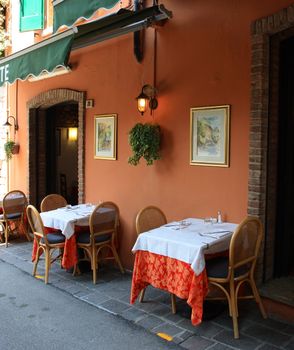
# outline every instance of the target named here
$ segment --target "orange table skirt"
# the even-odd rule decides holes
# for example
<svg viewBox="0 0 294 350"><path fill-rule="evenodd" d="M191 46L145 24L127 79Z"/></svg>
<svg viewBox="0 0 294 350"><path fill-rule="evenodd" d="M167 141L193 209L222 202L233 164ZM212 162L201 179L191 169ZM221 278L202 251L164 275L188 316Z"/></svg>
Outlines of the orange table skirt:
<svg viewBox="0 0 294 350"><path fill-rule="evenodd" d="M75 233L73 236L68 239L65 240L65 244L64 249L62 260L62 267L66 269L69 269L74 266L78 262L77 251L76 242L76 238ZM37 243L36 239L34 239L32 253L32 261L34 261L36 257L37 249ZM48 228L45 228L45 233L52 232L52 229Z"/></svg>
<svg viewBox="0 0 294 350"><path fill-rule="evenodd" d="M202 321L203 309L203 303L208 291L208 285L206 273L205 269L200 275L196 276L195 273L187 263L171 258L145 251L137 251L136 253L133 274L131 292L130 303L133 304L142 290L150 284L155 287L169 292L175 294L178 298L187 299L188 304L192 309L191 321L193 325L197 325Z"/></svg>

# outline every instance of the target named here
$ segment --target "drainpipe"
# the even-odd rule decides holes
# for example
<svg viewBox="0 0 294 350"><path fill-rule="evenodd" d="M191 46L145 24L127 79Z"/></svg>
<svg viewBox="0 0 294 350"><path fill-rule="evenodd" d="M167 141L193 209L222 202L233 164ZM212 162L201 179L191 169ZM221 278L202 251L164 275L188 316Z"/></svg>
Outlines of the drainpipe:
<svg viewBox="0 0 294 350"><path fill-rule="evenodd" d="M7 166L6 170L7 174L6 172L6 178L7 192L9 192L10 185L9 182L10 178L9 180L10 176L9 177L10 173L10 162L8 158L6 158L6 166ZM7 142L9 138L8 135L8 130L6 133L6 140Z"/></svg>
<svg viewBox="0 0 294 350"><path fill-rule="evenodd" d="M7 192L9 192L10 188L9 179L10 181L10 162L8 158L6 156L6 180ZM10 108L10 104L9 93L10 93L9 89L9 84L7 81L6 86L6 103L7 113L7 117L8 119ZM10 131L6 130L6 143L9 139L9 132Z"/></svg>

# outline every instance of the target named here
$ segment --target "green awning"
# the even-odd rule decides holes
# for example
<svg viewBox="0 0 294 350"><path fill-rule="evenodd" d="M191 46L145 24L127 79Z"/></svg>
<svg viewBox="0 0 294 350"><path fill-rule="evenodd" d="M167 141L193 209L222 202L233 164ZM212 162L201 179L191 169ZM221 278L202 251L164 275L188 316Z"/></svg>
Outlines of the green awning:
<svg viewBox="0 0 294 350"><path fill-rule="evenodd" d="M43 72L52 72L59 67L68 67L68 60L74 37L74 30L71 29L63 33L52 36L52 37L18 52L0 60L0 86L7 82L12 84L16 79L24 80L33 76L37 77Z"/></svg>
<svg viewBox="0 0 294 350"><path fill-rule="evenodd" d="M54 35L48 39L33 45L27 48L0 60L0 86L7 82L12 84L16 79L25 80L30 77L37 77L43 73L51 73L60 67L68 68L70 51L94 44L101 41L110 39L118 36L137 31L150 26L154 23L170 18L173 15L161 5L158 5L135 12L129 10L121 9L116 13L77 27L69 29L62 33Z"/></svg>
<svg viewBox="0 0 294 350"><path fill-rule="evenodd" d="M109 9L113 7L121 1L117 0L53 0L54 12L54 20L53 29L55 33L63 24L70 27L79 19L89 19L98 9L102 8Z"/></svg>

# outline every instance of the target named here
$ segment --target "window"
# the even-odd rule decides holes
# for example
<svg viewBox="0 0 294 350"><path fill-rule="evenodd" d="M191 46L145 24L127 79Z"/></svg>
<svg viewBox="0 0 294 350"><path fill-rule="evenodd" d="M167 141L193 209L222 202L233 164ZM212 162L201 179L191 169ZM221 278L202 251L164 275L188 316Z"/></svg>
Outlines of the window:
<svg viewBox="0 0 294 350"><path fill-rule="evenodd" d="M34 30L43 29L44 23L44 0L20 0L20 31L27 31Z"/></svg>

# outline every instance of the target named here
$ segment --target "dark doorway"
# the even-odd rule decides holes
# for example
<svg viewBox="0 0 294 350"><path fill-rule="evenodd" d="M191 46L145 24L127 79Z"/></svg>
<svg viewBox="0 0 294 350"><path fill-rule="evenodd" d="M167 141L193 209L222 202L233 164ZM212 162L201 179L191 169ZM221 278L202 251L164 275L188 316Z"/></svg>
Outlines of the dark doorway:
<svg viewBox="0 0 294 350"><path fill-rule="evenodd" d="M78 204L78 132L78 102L70 101L54 105L48 108L30 109L30 161L35 164L34 171L30 177L30 187L35 196L31 196L30 201L33 205L39 207L42 199L48 194L53 193L57 193L63 195L70 204Z"/></svg>
<svg viewBox="0 0 294 350"><path fill-rule="evenodd" d="M77 138L78 118L78 105L76 102L59 104L47 109L46 114L46 157L47 161L46 168L46 194L53 193L58 193L65 197L70 204L78 204L78 142Z"/></svg>
<svg viewBox="0 0 294 350"><path fill-rule="evenodd" d="M279 277L293 275L294 271L294 238L293 229L294 207L294 137L293 133L294 129L294 37L281 41L280 46L279 69L279 82L278 137L278 144L277 181L276 232L275 238L274 269L274 277Z"/></svg>

